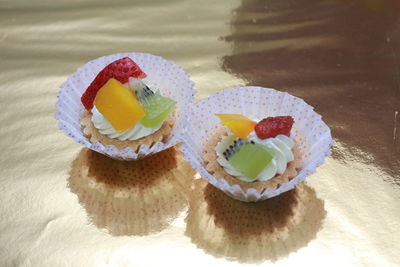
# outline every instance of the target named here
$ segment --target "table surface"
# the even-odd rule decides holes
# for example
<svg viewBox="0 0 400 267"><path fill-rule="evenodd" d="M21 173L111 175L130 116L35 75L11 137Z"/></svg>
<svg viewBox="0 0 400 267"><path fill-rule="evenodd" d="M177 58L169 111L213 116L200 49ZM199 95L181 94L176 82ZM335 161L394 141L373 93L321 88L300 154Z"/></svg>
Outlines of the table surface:
<svg viewBox="0 0 400 267"><path fill-rule="evenodd" d="M233 266L254 264L284 266L302 265L313 266L394 266L400 264L400 150L400 78L400 6L398 0L296 0L170 1L106 1L84 0L37 1L1 0L0 5L0 120L2 124L0 130L0 266L159 266L164 263L180 266L216 266ZM304 208L315 212L287 233L279 245L260 243L239 251L231 239L218 239L233 229L242 233L241 242L246 245L253 236L244 234L245 228L229 228L231 218L228 212L222 213L225 196L196 179L198 196L169 216L168 224L157 230L151 229L140 234L114 233L107 224L100 226L94 219L100 212L88 209L78 190L74 190L69 183L72 164L85 150L57 129L54 106L59 85L77 68L93 58L121 52L144 52L159 55L182 66L196 84L197 100L223 89L246 85L254 85L275 88L302 98L314 107L331 129L335 142L332 155L307 181L306 191L310 200ZM255 225L260 229L265 229L278 213L288 207L284 200L293 199L293 192L274 201L279 203L269 221L256 220ZM197 225L196 212L200 212L199 218L209 218L209 224ZM266 232L259 232L259 238L270 238ZM286 230L284 224L277 232ZM260 254L252 256L256 249Z"/></svg>

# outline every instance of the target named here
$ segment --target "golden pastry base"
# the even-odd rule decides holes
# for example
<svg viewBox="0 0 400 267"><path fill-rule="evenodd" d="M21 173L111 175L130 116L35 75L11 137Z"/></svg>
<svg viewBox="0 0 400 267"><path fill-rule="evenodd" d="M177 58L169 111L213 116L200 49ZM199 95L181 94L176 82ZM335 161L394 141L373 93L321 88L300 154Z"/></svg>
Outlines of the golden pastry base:
<svg viewBox="0 0 400 267"><path fill-rule="evenodd" d="M190 197L188 214L186 219L187 225L186 235L190 237L193 243L206 252L216 257L224 257L228 259L246 263L259 263L266 260L275 261L280 258L307 245L309 241L315 238L318 231L326 214L323 201L317 198L314 190L304 184L300 184L294 189L276 197L255 203L247 203L233 199L218 189L199 178L194 184L194 190Z"/></svg>
<svg viewBox="0 0 400 267"><path fill-rule="evenodd" d="M144 235L160 231L167 227L172 220L176 218L187 205L187 194L195 172L182 158L181 154L174 147L137 161L121 161L115 160L91 150L83 148L73 163L68 182L71 191L77 195L80 203L86 210L91 220L97 227L107 229L112 235Z"/></svg>

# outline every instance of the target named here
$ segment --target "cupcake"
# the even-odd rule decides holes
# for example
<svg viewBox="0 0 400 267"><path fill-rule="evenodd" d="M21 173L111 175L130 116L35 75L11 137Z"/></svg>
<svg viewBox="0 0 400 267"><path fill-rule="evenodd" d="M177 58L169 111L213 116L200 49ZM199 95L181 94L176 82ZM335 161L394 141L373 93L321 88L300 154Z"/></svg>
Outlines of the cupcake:
<svg viewBox="0 0 400 267"><path fill-rule="evenodd" d="M193 83L185 72L174 64L159 57L147 54L133 53L127 53L104 57L90 62L72 74L62 86L58 97L56 118L60 121L59 126L67 135L89 148L115 158L125 160L134 160L170 148L179 142L182 129L181 121L182 117L194 99Z"/></svg>
<svg viewBox="0 0 400 267"><path fill-rule="evenodd" d="M199 102L186 117L186 131L182 137L184 142L181 148L186 158L199 173L205 179L232 197L244 201L258 201L273 197L294 188L297 183L304 181L306 177L315 172L316 168L324 162L324 158L330 154L330 148L332 141L329 127L322 121L321 116L314 112L313 108L301 99L276 90L259 87L243 87L222 91Z"/></svg>

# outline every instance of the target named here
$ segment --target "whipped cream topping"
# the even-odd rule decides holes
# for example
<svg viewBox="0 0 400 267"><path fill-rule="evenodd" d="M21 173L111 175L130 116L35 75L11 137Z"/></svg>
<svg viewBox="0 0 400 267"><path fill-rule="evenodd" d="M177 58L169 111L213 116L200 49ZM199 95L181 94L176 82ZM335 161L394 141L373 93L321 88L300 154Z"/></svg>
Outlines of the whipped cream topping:
<svg viewBox="0 0 400 267"><path fill-rule="evenodd" d="M147 136L155 132L160 129L163 123L161 123L153 128L149 128L144 126L139 122L132 127L122 132L116 131L103 115L99 112L95 106L91 109L92 115L92 121L94 125L99 131L102 134L106 135L111 138L115 138L122 141L129 140L136 140L143 137Z"/></svg>
<svg viewBox="0 0 400 267"><path fill-rule="evenodd" d="M255 179L251 179L245 176L230 164L224 157L223 153L232 143L237 137L233 135L226 136L218 143L216 147L217 159L218 163L222 166L227 173L233 176L242 181L248 182L257 181L266 181L272 178L277 174L283 174L287 167L287 163L294 160L294 156L292 150L294 145L294 141L290 138L284 135L278 135L273 138L261 139L253 132L248 136L248 141L253 141L260 144L264 146L273 157L270 162L259 174Z"/></svg>

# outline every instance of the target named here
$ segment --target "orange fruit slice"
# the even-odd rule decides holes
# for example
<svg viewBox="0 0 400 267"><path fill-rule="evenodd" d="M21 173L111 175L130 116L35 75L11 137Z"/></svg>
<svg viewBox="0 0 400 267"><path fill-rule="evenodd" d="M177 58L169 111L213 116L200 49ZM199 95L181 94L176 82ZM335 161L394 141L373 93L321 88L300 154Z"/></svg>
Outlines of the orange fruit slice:
<svg viewBox="0 0 400 267"><path fill-rule="evenodd" d="M110 78L100 89L97 93L94 102L94 104L98 110L110 123L117 132L122 132L132 127L145 116L145 112L143 108L133 92L116 79Z"/></svg>
<svg viewBox="0 0 400 267"><path fill-rule="evenodd" d="M240 114L215 114L216 116L220 118L222 124L228 127L233 133L235 135L241 138L247 138L249 134L249 133L253 131L256 124L256 123L245 116Z"/></svg>

